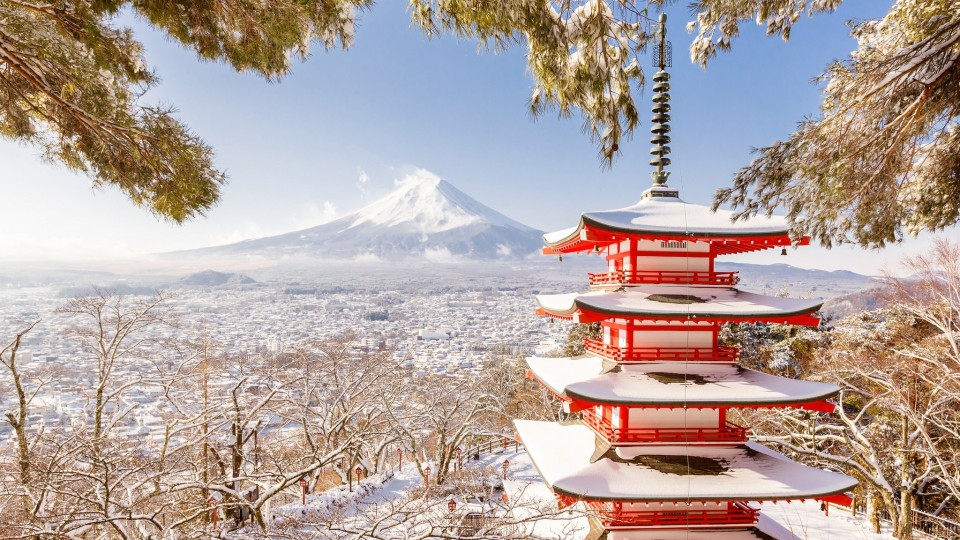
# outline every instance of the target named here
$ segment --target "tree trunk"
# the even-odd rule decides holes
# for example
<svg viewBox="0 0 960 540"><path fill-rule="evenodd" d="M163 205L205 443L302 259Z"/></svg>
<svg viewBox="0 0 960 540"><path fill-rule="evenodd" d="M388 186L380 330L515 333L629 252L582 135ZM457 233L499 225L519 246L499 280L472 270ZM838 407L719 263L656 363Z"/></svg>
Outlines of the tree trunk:
<svg viewBox="0 0 960 540"><path fill-rule="evenodd" d="M878 503L877 496L873 490L867 490L867 511L868 519L872 526L875 533L880 534L881 530L880 509L882 507Z"/></svg>
<svg viewBox="0 0 960 540"><path fill-rule="evenodd" d="M900 505L899 518L895 528L894 536L901 540L908 540L912 539L912 493L911 487L912 483L912 461L910 453L907 447L909 439L909 424L908 419L904 416L901 422L901 440L902 452L901 475Z"/></svg>

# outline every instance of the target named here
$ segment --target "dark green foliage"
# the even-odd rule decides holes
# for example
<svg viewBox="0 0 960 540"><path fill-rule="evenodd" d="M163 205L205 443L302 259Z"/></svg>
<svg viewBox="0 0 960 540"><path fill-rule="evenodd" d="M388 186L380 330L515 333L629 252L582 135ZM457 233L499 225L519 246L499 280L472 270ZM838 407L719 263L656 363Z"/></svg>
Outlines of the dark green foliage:
<svg viewBox="0 0 960 540"><path fill-rule="evenodd" d="M289 70L291 55L305 57L311 40L318 39L327 47L351 43L355 8L367 7L371 0L293 1L230 1L194 2L82 0L74 2L44 2L0 0L0 136L37 145L45 158L91 176L95 187L116 186L136 204L147 208L159 216L179 223L207 210L217 202L225 176L213 163L213 150L174 116L172 109L141 104L140 96L157 81L142 57L142 47L127 28L118 27L112 15L126 6L194 49L204 58L227 61L240 70L252 70L272 80Z"/></svg>
<svg viewBox="0 0 960 540"><path fill-rule="evenodd" d="M587 338L599 338L602 334L602 328L599 322L590 324L576 324L570 329L562 352L562 356L579 356L585 353L584 342L583 340Z"/></svg>

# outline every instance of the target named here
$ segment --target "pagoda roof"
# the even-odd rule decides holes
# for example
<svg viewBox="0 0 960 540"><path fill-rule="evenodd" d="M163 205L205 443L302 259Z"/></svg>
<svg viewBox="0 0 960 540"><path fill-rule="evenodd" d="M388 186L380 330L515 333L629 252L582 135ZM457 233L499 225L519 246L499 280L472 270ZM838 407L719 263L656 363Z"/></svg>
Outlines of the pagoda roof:
<svg viewBox="0 0 960 540"><path fill-rule="evenodd" d="M551 358L529 357L525 360L533 376L555 393L561 396L594 404L610 404L648 407L665 406L705 407L728 406L771 406L797 404L822 401L838 394L839 387L832 384L791 379L727 364L675 362L649 362L617 366L594 355L577 358Z"/></svg>
<svg viewBox="0 0 960 540"><path fill-rule="evenodd" d="M785 322L815 326L820 322L815 318L807 316L821 308L822 299L794 299L756 294L727 287L705 286L651 285L638 285L612 291L596 290L580 293L537 295L536 299L543 314L561 317L574 317L581 322L591 322L614 316L637 318L641 317L653 320L684 319L707 320Z"/></svg>
<svg viewBox="0 0 960 540"><path fill-rule="evenodd" d="M551 422L515 420L517 432L545 483L556 493L580 499L630 502L653 501L750 501L814 499L846 492L856 486L856 480L845 475L800 464L755 442L734 446L642 446L598 448L599 441L588 427L580 425L562 425Z"/></svg>
<svg viewBox="0 0 960 540"><path fill-rule="evenodd" d="M612 530L607 532L606 540L801 540L797 536L769 517L761 514L759 522L748 528L722 528L718 529L708 528L646 529Z"/></svg>
<svg viewBox="0 0 960 540"><path fill-rule="evenodd" d="M738 221L733 221L734 213L727 210L712 211L708 206L688 203L676 196L676 191L668 189L650 188L637 204L621 209L583 213L579 222L576 226L548 233L543 236L546 247L544 253L561 253L581 251L631 236L652 239L681 239L721 243L732 241L739 246L729 246L720 253L735 253L790 245L789 225L783 216L756 216Z"/></svg>

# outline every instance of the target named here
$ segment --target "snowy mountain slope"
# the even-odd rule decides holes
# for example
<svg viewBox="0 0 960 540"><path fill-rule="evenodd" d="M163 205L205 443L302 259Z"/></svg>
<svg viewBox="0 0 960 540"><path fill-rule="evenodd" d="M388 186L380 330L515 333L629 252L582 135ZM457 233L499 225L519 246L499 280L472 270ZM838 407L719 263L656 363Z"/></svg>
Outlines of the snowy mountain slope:
<svg viewBox="0 0 960 540"><path fill-rule="evenodd" d="M477 259L520 259L536 253L542 244L542 232L522 224L476 201L446 181L431 174L409 175L393 192L357 211L334 221L304 230L183 253L202 255L259 255L271 257L296 256L313 256L325 259L389 259L424 258L436 260Z"/></svg>

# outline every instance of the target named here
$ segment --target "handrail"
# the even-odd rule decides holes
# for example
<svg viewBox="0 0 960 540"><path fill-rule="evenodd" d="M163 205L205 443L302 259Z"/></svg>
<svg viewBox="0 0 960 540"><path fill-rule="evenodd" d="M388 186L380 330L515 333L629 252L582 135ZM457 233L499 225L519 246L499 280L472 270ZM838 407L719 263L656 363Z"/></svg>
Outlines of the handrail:
<svg viewBox="0 0 960 540"><path fill-rule="evenodd" d="M613 427L610 421L597 415L593 409L587 409L581 412L581 417L584 423L607 441L613 443L690 443L743 442L747 440L749 429L726 421L724 427L710 428L649 428L627 427Z"/></svg>
<svg viewBox="0 0 960 540"><path fill-rule="evenodd" d="M723 285L732 286L739 282L738 272L668 271L628 270L619 270L602 273L588 273L590 285L619 284L676 284L699 285Z"/></svg>
<svg viewBox="0 0 960 540"><path fill-rule="evenodd" d="M758 523L760 510L739 502L728 503L727 508L707 509L684 509L680 508L668 510L633 510L611 509L604 502L590 501L590 505L607 526L626 526L645 525L652 526L749 524Z"/></svg>
<svg viewBox="0 0 960 540"><path fill-rule="evenodd" d="M707 361L732 363L737 361L739 354L739 349L734 347L689 348L669 347L646 347L622 348L604 344L602 340L594 338L584 338L584 345L586 350L609 359L620 362L651 361Z"/></svg>

